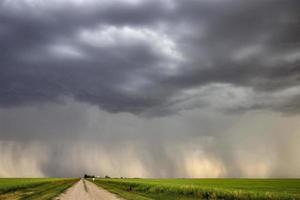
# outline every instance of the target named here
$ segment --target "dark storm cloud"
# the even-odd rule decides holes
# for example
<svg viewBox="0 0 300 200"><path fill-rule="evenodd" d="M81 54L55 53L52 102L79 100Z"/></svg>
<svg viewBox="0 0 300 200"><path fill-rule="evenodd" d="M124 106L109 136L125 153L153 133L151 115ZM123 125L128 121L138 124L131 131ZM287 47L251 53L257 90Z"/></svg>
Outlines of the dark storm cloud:
<svg viewBox="0 0 300 200"><path fill-rule="evenodd" d="M190 98L190 96L184 96L186 91L206 87L211 84L229 84L232 88L241 87L253 89L253 97L262 93L267 97L284 90L298 86L300 81L299 62L300 50L299 1L294 0L284 1L273 0L244 2L240 1L168 1L164 3L156 1L142 1L134 3L125 1L115 3L104 1L89 1L85 4L75 3L75 1L56 1L52 4L33 1L3 1L0 5L0 103L3 107L52 101L59 101L61 96L70 96L78 100L98 105L103 109L112 112L151 113L155 115L163 115L182 109L177 103ZM278 103L264 98L252 98L263 102L250 102L246 105L237 105L235 109L267 109L298 113L299 107L299 92L295 91L284 96L282 102ZM198 102L197 106L206 105Z"/></svg>
<svg viewBox="0 0 300 200"><path fill-rule="evenodd" d="M254 0L250 1L226 0L188 0L184 1L132 0L57 0L46 1L30 0L3 0L0 4L0 155L0 176L79 176L85 173L116 176L141 177L292 177L299 176L299 157L300 67L299 0ZM135 114L152 117L141 117Z"/></svg>

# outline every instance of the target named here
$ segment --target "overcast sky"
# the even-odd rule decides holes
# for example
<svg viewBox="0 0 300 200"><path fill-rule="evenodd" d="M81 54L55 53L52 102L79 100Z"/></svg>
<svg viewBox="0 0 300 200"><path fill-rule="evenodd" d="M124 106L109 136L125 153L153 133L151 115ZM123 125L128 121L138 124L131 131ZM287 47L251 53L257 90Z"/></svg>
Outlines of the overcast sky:
<svg viewBox="0 0 300 200"><path fill-rule="evenodd" d="M300 177L300 71L300 0L184 0L47 0L1 0L0 8L0 176L80 176L85 173L116 176L143 177Z"/></svg>

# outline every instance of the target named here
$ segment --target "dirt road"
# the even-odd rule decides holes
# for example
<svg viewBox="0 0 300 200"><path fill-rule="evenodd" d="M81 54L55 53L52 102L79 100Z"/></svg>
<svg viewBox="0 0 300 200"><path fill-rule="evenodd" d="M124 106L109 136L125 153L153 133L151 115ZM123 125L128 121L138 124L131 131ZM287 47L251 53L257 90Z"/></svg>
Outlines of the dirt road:
<svg viewBox="0 0 300 200"><path fill-rule="evenodd" d="M55 199L58 200L122 200L113 194L103 189L88 181L85 181L81 179L80 181L70 188L64 193Z"/></svg>

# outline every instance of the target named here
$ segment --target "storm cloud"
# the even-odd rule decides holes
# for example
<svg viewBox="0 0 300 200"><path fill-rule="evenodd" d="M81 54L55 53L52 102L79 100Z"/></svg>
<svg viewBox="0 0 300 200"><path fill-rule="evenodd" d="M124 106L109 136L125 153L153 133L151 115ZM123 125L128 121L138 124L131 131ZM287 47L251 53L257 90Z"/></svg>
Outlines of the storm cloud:
<svg viewBox="0 0 300 200"><path fill-rule="evenodd" d="M266 0L262 1L216 0L159 1L155 0L86 0L57 0L49 1L27 0L2 0L0 5L0 141L2 158L0 172L1 176L29 176L33 175L56 176L80 175L88 171L94 173L109 173L119 176L171 177L282 176L299 176L300 162L293 141L299 141L299 131L300 95L300 2L296 0ZM20 156L28 156L29 164L24 160L18 165L31 170L12 172L10 167ZM91 168L89 160L95 160L98 165ZM290 163L290 167L282 167L283 163ZM126 163L132 164L121 168Z"/></svg>
<svg viewBox="0 0 300 200"><path fill-rule="evenodd" d="M260 92L271 93L299 85L299 14L297 1L252 1L247 3L235 1L191 1L184 2L167 1L163 4L156 1L119 1L115 2L103 1L89 1L85 3L78 1L55 1L51 3L42 1L2 1L1 6L1 98L0 102L2 106L28 104L36 102L54 101L63 96L71 96L77 100L99 105L102 109L112 112L123 112L142 113L150 110L155 114L163 114L166 109L173 111L169 106L178 103L178 96L182 96L187 90L204 87L213 83L230 84L232 88L242 87ZM275 106L272 101L269 105L258 102L250 102L252 108L270 108L287 112L281 106L295 106L298 92L281 105Z"/></svg>

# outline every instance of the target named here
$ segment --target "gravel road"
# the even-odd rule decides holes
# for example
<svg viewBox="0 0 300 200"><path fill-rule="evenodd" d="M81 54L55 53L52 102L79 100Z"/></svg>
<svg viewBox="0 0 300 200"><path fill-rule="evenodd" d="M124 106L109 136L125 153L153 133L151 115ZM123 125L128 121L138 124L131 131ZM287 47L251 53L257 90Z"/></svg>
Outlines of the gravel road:
<svg viewBox="0 0 300 200"><path fill-rule="evenodd" d="M103 189L88 181L82 179L64 193L55 199L58 200L122 200L113 194Z"/></svg>

